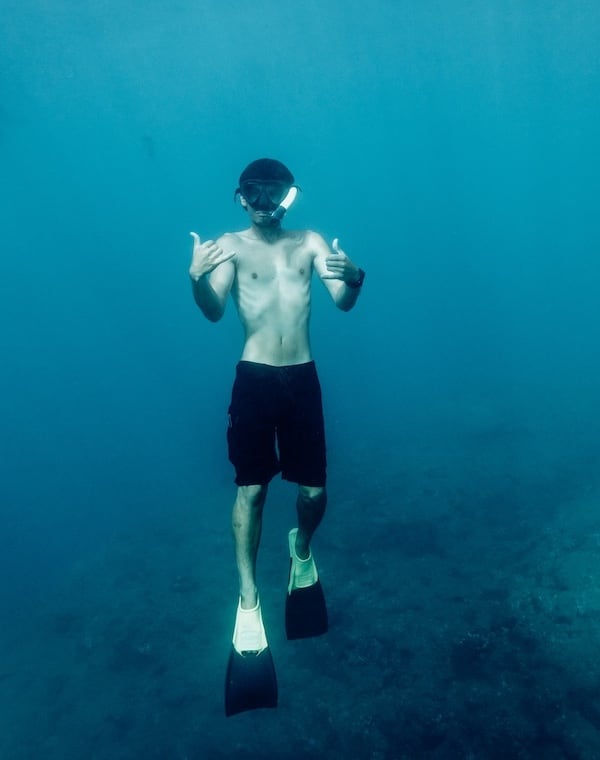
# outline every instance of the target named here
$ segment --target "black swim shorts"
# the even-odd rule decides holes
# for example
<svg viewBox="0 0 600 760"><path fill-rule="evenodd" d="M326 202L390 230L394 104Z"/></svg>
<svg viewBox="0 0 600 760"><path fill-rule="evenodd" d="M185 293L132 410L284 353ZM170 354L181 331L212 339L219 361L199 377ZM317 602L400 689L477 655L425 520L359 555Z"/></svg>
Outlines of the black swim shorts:
<svg viewBox="0 0 600 760"><path fill-rule="evenodd" d="M284 479L307 486L324 486L326 479L326 453L321 391L314 361L297 365L273 366L240 360L237 366L229 410L227 435L230 460L236 469L236 485L265 485L280 471Z"/></svg>

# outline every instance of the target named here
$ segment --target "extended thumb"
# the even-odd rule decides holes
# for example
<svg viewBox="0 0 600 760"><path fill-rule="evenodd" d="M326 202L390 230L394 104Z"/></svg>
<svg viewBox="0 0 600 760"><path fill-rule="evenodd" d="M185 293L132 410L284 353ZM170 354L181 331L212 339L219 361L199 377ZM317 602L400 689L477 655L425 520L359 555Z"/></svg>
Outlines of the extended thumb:
<svg viewBox="0 0 600 760"><path fill-rule="evenodd" d="M199 245L200 243L200 238L198 234L192 231L190 234L192 236L195 245Z"/></svg>
<svg viewBox="0 0 600 760"><path fill-rule="evenodd" d="M339 239L337 238L336 237L333 241L332 246L336 253L339 253Z"/></svg>

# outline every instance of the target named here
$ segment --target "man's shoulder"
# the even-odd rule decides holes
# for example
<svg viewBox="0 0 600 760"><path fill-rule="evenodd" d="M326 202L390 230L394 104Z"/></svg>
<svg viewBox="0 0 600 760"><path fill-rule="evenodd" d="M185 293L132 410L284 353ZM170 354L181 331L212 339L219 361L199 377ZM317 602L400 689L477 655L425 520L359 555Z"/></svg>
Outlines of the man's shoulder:
<svg viewBox="0 0 600 760"><path fill-rule="evenodd" d="M302 230L296 230L288 231L288 237L293 240L297 241L299 245L304 246L308 249L314 249L315 253L321 246L326 245L324 238L318 233L309 229Z"/></svg>
<svg viewBox="0 0 600 760"><path fill-rule="evenodd" d="M244 233L242 230L238 232L234 231L232 232L225 232L220 235L217 241L217 243L221 244L226 243L231 243L233 241L238 240L243 237Z"/></svg>
<svg viewBox="0 0 600 760"><path fill-rule="evenodd" d="M304 238L304 244L307 250L311 252L315 256L327 255L329 252L329 248L327 242L321 234L312 230L303 230Z"/></svg>

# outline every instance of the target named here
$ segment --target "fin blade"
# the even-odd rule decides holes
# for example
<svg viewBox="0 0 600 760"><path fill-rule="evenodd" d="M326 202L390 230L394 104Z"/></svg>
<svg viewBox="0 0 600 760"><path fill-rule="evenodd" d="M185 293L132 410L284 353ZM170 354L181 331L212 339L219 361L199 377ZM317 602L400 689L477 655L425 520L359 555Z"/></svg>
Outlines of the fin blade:
<svg viewBox="0 0 600 760"><path fill-rule="evenodd" d="M225 685L225 713L227 717L245 711L263 708L276 708L278 700L278 689L275 668L269 646L257 654L240 654L232 645L227 667Z"/></svg>
<svg viewBox="0 0 600 760"><path fill-rule="evenodd" d="M286 601L285 615L286 633L288 640L313 637L325 634L328 630L328 614L324 595L320 580L308 587L294 589L287 594Z"/></svg>

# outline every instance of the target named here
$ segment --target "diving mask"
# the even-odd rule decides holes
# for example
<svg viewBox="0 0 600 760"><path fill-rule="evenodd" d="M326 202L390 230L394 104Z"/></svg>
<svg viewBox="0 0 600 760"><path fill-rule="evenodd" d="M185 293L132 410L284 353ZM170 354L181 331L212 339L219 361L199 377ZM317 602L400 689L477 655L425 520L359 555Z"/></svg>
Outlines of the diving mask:
<svg viewBox="0 0 600 760"><path fill-rule="evenodd" d="M280 220L295 201L299 188L295 185L276 180L255 180L249 179L242 182L235 193L242 195L253 209L270 213L274 221Z"/></svg>

